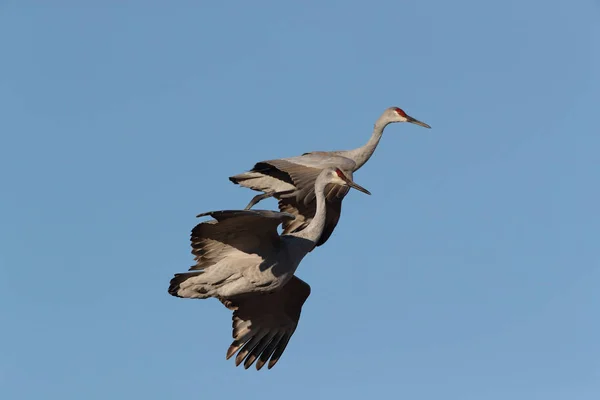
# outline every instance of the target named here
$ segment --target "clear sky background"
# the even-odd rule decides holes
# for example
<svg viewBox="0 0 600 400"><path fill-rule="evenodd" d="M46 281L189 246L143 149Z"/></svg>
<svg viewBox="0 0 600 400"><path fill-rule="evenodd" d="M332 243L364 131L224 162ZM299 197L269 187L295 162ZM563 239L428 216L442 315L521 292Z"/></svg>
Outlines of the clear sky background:
<svg viewBox="0 0 600 400"><path fill-rule="evenodd" d="M0 399L189 399L262 398L526 400L600 399L600 122L600 3L596 1L297 1L159 2L141 1L117 2L38 2L4 1L0 3L0 249ZM373 158L354 178L374 194L348 193L341 221L328 243L306 257L297 274L313 287L297 330L277 367L267 372L237 368L224 356L231 339L231 313L214 300L182 300L167 295L169 279L192 265L188 236L199 212L244 207L255 193L231 184L226 177L250 169L254 162L312 151L350 149L366 143L376 117L393 104L432 126L431 131L407 123L389 126ZM271 199L258 208L275 208Z"/></svg>

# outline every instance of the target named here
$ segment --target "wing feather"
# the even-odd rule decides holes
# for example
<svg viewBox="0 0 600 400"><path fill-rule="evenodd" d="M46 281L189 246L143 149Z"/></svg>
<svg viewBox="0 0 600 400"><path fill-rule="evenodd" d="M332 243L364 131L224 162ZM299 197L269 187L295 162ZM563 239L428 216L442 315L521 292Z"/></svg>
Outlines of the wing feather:
<svg viewBox="0 0 600 400"><path fill-rule="evenodd" d="M260 254L261 247L270 248L279 244L280 238L276 228L285 221L294 219L293 214L264 210L224 210L199 214L198 216L210 216L216 219L197 224L192 231L191 236L192 252L195 256L196 264L189 270L202 270L218 262L229 254L232 250L237 250L243 253L253 253Z"/></svg>
<svg viewBox="0 0 600 400"><path fill-rule="evenodd" d="M172 296L183 297L205 298L213 295L210 289L219 286L227 281L236 272L242 273L245 265L255 265L266 259L270 251L279 246L281 241L277 228L281 223L294 218L291 214L265 210L224 210L199 214L199 216L210 216L216 219L200 223L193 228L190 236L192 251L196 264L188 268L190 272L175 274L170 283L168 291ZM215 270L210 268L228 257L237 260L234 268L219 268ZM204 275L210 269L210 279L205 281Z"/></svg>
<svg viewBox="0 0 600 400"><path fill-rule="evenodd" d="M310 286L294 275L288 283L278 291L267 294L256 294L248 295L235 299L221 300L227 307L234 310L232 328L233 341L228 349L226 357L228 359L238 352L235 361L237 367L243 362L246 369L256 362L256 367L259 371L268 361L268 369L272 368L281 357L298 324L302 306L310 294Z"/></svg>

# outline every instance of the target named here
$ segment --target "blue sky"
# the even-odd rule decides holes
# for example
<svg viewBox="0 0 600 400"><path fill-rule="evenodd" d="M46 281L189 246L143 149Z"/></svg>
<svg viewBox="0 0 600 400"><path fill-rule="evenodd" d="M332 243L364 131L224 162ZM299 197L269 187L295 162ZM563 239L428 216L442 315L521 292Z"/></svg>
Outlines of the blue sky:
<svg viewBox="0 0 600 400"><path fill-rule="evenodd" d="M599 212L600 3L596 1L387 1L223 2L130 2L126 4L5 1L0 6L0 108L0 171L3 190L0 199L0 316L0 396L4 399L259 398L280 393L288 400L312 398L507 399L597 399L600 392L600 285ZM199 212L244 207L254 193L231 184L226 177L246 170L259 160L298 155L306 151L350 149L365 143L380 112L392 104L434 127L429 130L403 123L389 126L375 155L354 179L373 193L372 197L352 192L346 197L341 221L329 243L306 257L297 274L313 287L298 328L278 366L269 371L242 370L223 358L231 336L231 314L217 302L175 299L166 293L170 277L192 265L188 236ZM275 201L263 201L262 208L274 208Z"/></svg>

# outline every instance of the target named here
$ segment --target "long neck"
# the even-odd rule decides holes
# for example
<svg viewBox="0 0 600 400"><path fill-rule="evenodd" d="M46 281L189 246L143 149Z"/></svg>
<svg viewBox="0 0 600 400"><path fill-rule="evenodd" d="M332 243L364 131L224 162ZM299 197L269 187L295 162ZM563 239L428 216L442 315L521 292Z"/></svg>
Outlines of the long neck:
<svg viewBox="0 0 600 400"><path fill-rule="evenodd" d="M324 229L326 216L326 201L324 193L326 184L321 181L318 178L315 184L316 208L316 213L307 227L299 232L293 234L294 236L308 240L316 244L316 243L320 238Z"/></svg>
<svg viewBox="0 0 600 400"><path fill-rule="evenodd" d="M345 157L352 159L356 163L356 167L355 171L361 168L370 158L374 152L380 141L384 130L388 123L382 123L378 121L375 125L371 136L369 140L366 144L361 147L351 150L344 152L342 152Z"/></svg>

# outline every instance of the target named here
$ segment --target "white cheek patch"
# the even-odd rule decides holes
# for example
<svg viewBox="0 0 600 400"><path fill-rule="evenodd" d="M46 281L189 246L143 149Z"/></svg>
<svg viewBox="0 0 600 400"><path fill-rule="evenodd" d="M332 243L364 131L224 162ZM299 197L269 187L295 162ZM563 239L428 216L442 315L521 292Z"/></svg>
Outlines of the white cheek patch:
<svg viewBox="0 0 600 400"><path fill-rule="evenodd" d="M336 174L335 178L334 183L341 185L346 185L346 181L345 180L341 178Z"/></svg>
<svg viewBox="0 0 600 400"><path fill-rule="evenodd" d="M338 174L334 172L334 179L333 179L335 183L340 184L345 184L345 180L338 175Z"/></svg>

